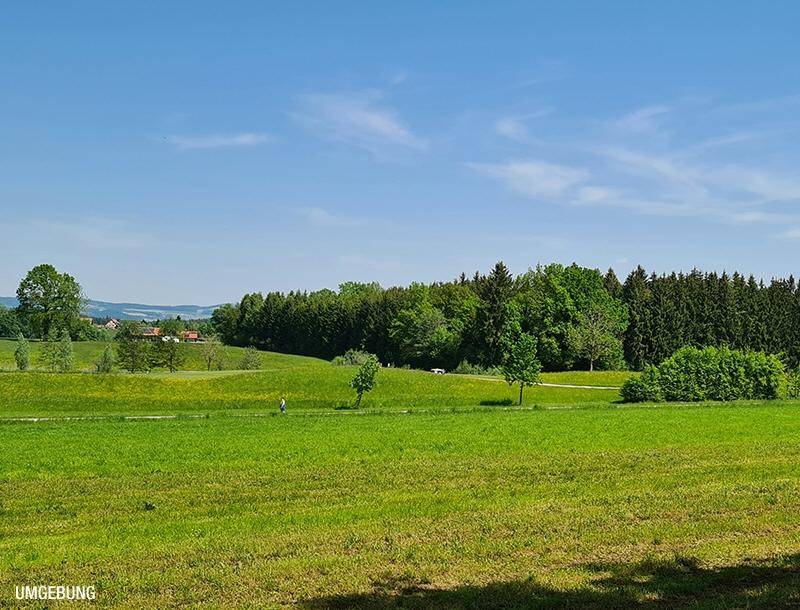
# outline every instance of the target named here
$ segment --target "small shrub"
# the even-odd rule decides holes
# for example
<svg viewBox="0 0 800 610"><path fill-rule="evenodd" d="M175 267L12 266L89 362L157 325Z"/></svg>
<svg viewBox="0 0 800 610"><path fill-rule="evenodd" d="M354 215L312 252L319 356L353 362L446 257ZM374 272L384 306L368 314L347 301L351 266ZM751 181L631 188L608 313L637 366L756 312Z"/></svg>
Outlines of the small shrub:
<svg viewBox="0 0 800 610"><path fill-rule="evenodd" d="M253 347L248 347L239 362L238 368L241 370L257 370L261 368L261 357L257 349Z"/></svg>
<svg viewBox="0 0 800 610"><path fill-rule="evenodd" d="M361 366L370 359L373 355L367 352L353 349L349 349L342 355L334 357L331 363L335 366Z"/></svg>
<svg viewBox="0 0 800 610"><path fill-rule="evenodd" d="M115 363L115 356L114 351L111 345L107 345L104 350L99 360L95 363L96 371L97 373L104 374L111 373Z"/></svg>
<svg viewBox="0 0 800 610"><path fill-rule="evenodd" d="M480 365L470 363L468 360L462 360L452 372L456 374L471 375L494 376L502 376L502 370L496 367L484 367Z"/></svg>
<svg viewBox="0 0 800 610"><path fill-rule="evenodd" d="M657 368L650 366L645 369L641 375L627 379L621 389L621 394L624 402L658 402L663 400L659 384L659 372Z"/></svg>

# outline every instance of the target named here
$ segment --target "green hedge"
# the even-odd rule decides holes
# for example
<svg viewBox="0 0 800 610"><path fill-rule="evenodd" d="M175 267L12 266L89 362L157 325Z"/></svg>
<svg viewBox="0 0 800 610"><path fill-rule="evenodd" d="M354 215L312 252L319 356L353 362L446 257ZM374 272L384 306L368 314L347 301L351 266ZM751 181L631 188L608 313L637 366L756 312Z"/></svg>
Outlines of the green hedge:
<svg viewBox="0 0 800 610"><path fill-rule="evenodd" d="M750 352L710 347L701 349L686 346L656 367L648 367L639 377L629 379L622 387L621 394L625 402L693 401L714 400L725 401L739 399L773 399L779 396L784 380L784 366L777 357L759 352Z"/></svg>

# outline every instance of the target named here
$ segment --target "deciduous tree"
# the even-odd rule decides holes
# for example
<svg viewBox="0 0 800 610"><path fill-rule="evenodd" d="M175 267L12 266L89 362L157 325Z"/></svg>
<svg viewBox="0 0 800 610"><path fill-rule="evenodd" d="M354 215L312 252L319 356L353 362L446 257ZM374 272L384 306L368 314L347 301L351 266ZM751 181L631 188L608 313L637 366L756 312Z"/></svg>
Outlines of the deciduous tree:
<svg viewBox="0 0 800 610"><path fill-rule="evenodd" d="M538 380L541 369L541 365L536 357L536 339L525 333L521 333L511 346L505 357L502 369L504 377L509 385L520 383L519 405L522 405L524 387L534 385Z"/></svg>
<svg viewBox="0 0 800 610"><path fill-rule="evenodd" d="M19 304L17 311L26 320L37 335L43 338L47 336L52 328L71 329L79 318L84 301L81 289L75 278L65 273L59 273L51 264L41 264L30 270L17 288L17 297Z"/></svg>
<svg viewBox="0 0 800 610"><path fill-rule="evenodd" d="M363 394L372 390L375 386L377 374L380 368L380 364L378 360L374 355L370 355L359 368L354 378L351 380L350 385L357 393L357 398L355 407L359 408L362 400Z"/></svg>
<svg viewBox="0 0 800 610"><path fill-rule="evenodd" d="M569 329L568 340L575 353L589 362L589 370L593 371L596 362L613 354L621 352L621 341L616 335L613 321L605 311L596 306L580 314L577 324Z"/></svg>

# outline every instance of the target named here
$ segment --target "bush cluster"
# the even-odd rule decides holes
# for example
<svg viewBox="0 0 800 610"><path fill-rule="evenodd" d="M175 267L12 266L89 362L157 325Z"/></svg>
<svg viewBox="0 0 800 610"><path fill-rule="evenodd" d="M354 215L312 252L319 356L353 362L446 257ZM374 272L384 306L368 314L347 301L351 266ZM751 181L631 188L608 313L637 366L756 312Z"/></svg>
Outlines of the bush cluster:
<svg viewBox="0 0 800 610"><path fill-rule="evenodd" d="M784 379L784 367L778 357L762 353L710 347L702 349L686 347L679 350L671 357L665 360L657 367L647 367L638 378L630 378L622 387L621 394L625 402L694 401L713 400L725 401L740 399L773 399L779 396Z"/></svg>
<svg viewBox="0 0 800 610"><path fill-rule="evenodd" d="M248 347L239 362L238 369L243 370L259 370L261 367L261 357L259 351L253 347Z"/></svg>
<svg viewBox="0 0 800 610"><path fill-rule="evenodd" d="M471 363L467 360L462 360L452 372L458 374L488 376L502 376L502 370L498 367L490 366L486 367L476 364Z"/></svg>
<svg viewBox="0 0 800 610"><path fill-rule="evenodd" d="M353 349L348 349L343 355L337 356L330 362L336 366L360 366L376 356L364 351Z"/></svg>

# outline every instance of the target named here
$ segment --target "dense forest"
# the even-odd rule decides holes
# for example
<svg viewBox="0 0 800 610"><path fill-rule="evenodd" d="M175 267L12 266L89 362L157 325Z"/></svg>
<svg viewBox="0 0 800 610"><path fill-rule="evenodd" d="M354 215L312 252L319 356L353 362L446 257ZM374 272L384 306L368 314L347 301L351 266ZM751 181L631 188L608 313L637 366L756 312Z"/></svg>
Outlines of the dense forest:
<svg viewBox="0 0 800 610"><path fill-rule="evenodd" d="M637 267L622 284L611 269L606 273L574 265L542 265L514 278L500 261L488 275L462 276L455 281L384 289L376 284L345 283L336 291L247 293L238 304L222 306L211 319L222 340L233 345L252 345L269 350L331 358L353 348L375 353L384 363L425 368L437 366L450 369L464 361L487 368L502 363L503 339L509 328L536 337L538 357L545 371L588 367L590 362L604 368L629 367L635 369L666 359L682 346L726 346L778 354L794 367L800 358L800 293L794 279L775 279L767 285L750 277L695 271L657 276Z"/></svg>

